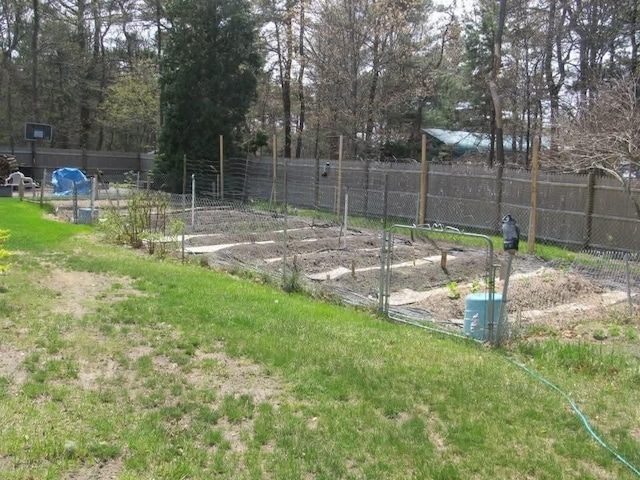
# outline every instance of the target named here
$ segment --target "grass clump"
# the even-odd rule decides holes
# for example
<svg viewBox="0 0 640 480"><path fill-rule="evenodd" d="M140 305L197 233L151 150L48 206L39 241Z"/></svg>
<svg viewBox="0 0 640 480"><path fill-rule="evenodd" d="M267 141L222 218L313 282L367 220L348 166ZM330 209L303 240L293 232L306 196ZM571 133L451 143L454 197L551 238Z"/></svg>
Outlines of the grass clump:
<svg viewBox="0 0 640 480"><path fill-rule="evenodd" d="M569 370L578 373L592 375L611 376L625 370L630 366L628 357L616 353L612 350L608 351L601 346L580 342L573 343L563 342L557 339L541 341L523 341L517 344L517 351L526 357L540 361L547 365ZM603 331L598 330L593 333L594 337L601 335L605 335Z"/></svg>

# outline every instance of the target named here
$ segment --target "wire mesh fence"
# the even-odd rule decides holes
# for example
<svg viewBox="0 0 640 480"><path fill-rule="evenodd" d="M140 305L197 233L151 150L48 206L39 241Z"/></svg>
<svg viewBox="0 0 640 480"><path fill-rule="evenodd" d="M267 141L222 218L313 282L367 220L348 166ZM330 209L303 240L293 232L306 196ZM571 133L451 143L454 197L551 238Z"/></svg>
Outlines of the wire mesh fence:
<svg viewBox="0 0 640 480"><path fill-rule="evenodd" d="M448 228L460 233L491 236L498 246L502 217L508 213L518 220L524 240L534 231L537 244L569 248L554 275L563 280L527 292L527 281L542 284L550 263L533 256L518 255L515 260L514 295L539 296L542 302L556 290L563 290L562 301L566 303L584 293L573 288L585 278L605 289L615 289L625 295L612 297L618 304L633 305L640 278L638 222L626 196L606 181L587 176L549 175L538 178L538 223L530 223L532 182L530 172L492 169L471 165L431 165L425 170L420 163L395 164L245 157L224 159L223 164L185 158L181 176L131 172L109 178L94 178L89 194L77 194L65 199L55 195L50 181L32 193L67 213L70 220L84 222L88 208L91 221L103 217L107 209L126 215L139 196L162 195L144 211L148 219L144 227L154 231L156 243L164 236L171 236L184 257L196 256L210 265L249 271L292 288L301 286L341 298L348 303L379 309L382 295L402 299L388 309L390 315L439 322L462 329L465 312L464 297L476 293L501 292L500 274L508 257L498 248L490 255L485 248L433 231ZM385 245L386 235L397 224L419 229L426 225L432 232L403 231L394 236L393 246ZM508 314L521 318L521 309L537 310L532 302L507 303ZM486 268L496 269L498 281L493 282ZM383 262L391 257L390 271ZM381 280L388 271L390 275L383 285Z"/></svg>

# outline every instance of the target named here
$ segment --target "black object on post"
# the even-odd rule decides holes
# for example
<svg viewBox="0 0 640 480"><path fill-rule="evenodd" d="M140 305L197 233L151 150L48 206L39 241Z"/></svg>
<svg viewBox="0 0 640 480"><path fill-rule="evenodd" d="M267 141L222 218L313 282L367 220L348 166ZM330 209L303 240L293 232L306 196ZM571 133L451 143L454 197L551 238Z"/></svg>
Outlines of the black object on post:
<svg viewBox="0 0 640 480"><path fill-rule="evenodd" d="M326 177L328 176L330 166L330 162L326 162L325 167L324 165L323 171L321 175L321 176Z"/></svg>
<svg viewBox="0 0 640 480"><path fill-rule="evenodd" d="M506 215L502 220L502 228L504 251L517 251L519 243L520 235L520 231L518 226L515 220L511 215Z"/></svg>

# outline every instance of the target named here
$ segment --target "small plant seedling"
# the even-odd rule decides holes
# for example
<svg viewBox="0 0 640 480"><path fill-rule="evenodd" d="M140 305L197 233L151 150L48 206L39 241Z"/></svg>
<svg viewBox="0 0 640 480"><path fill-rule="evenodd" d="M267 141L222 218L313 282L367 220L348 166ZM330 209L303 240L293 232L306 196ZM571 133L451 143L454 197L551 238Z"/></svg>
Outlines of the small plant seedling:
<svg viewBox="0 0 640 480"><path fill-rule="evenodd" d="M446 285L449 290L448 297L449 298L453 300L460 298L460 293L458 290L458 286L457 282L453 281Z"/></svg>
<svg viewBox="0 0 640 480"><path fill-rule="evenodd" d="M480 283L478 279L474 280L471 286L471 290L470 288L471 293L478 293L480 290Z"/></svg>

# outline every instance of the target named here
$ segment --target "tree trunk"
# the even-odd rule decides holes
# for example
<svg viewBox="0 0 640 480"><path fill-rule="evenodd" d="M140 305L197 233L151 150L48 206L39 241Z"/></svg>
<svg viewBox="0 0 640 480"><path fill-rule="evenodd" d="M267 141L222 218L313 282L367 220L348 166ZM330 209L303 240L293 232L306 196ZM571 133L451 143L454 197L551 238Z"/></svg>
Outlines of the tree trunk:
<svg viewBox="0 0 640 480"><path fill-rule="evenodd" d="M163 48L162 39L162 5L161 0L155 0L155 21L156 31L157 63L159 76L162 77L162 46ZM163 82L160 82L159 89L159 102L158 106L159 110L159 126L161 130L164 123L164 116L162 107L164 94L164 86Z"/></svg>
<svg viewBox="0 0 640 480"><path fill-rule="evenodd" d="M38 67L39 47L38 43L40 30L40 17L39 0L33 0L32 6L33 8L33 27L31 49L32 47L32 60L31 83L32 109L32 115L35 122L40 121L40 110L38 84Z"/></svg>
<svg viewBox="0 0 640 480"><path fill-rule="evenodd" d="M284 46L281 36L280 19L275 20L276 53L278 61L278 69L283 111L284 141L284 158L291 158L291 80L293 39L292 12L292 0L287 0L285 10L284 16L281 20L285 30L284 37ZM274 2L271 7L276 11L276 6Z"/></svg>
<svg viewBox="0 0 640 480"><path fill-rule="evenodd" d="M357 41L357 15L353 4L349 11L349 24L351 27L349 33L351 69L350 73L351 87L350 96L351 130L352 154L354 159L357 158L358 148L357 140L358 126L358 109L359 105L358 98L358 92L359 88L358 81L359 59L360 47Z"/></svg>
<svg viewBox="0 0 640 480"><path fill-rule="evenodd" d="M497 90L497 86L492 80L489 85L492 99L495 111L495 143L496 161L498 165L503 166L505 162L504 155L503 123L502 118L502 105L501 98Z"/></svg>
<svg viewBox="0 0 640 480"><path fill-rule="evenodd" d="M498 92L497 81L501 65L501 56L502 40L506 18L506 0L500 0L499 15L496 33L494 46L493 65L491 79L489 82L489 87L494 108L495 142L496 161L499 165L503 166L505 162L504 156L503 133L502 110L502 104L500 96Z"/></svg>
<svg viewBox="0 0 640 480"><path fill-rule="evenodd" d="M9 137L11 153L13 154L15 149L15 140L13 132L13 104L12 100L13 92L13 78L12 71L13 69L11 63L10 52L3 52L3 69L6 73L7 77L6 78L7 87L6 94L6 119Z"/></svg>
<svg viewBox="0 0 640 480"><path fill-rule="evenodd" d="M372 139L374 126L373 116L374 112L374 108L377 92L378 81L380 74L380 36L377 30L379 27L378 21L376 18L376 30L373 41L372 50L372 78L369 90L369 93L367 109L367 121L365 139L368 148Z"/></svg>
<svg viewBox="0 0 640 480"><path fill-rule="evenodd" d="M637 0L634 0L632 8L630 22L629 33L631 48L631 64L630 69L633 76L635 77L638 69L638 43L637 39L638 27L638 4Z"/></svg>
<svg viewBox="0 0 640 480"><path fill-rule="evenodd" d="M89 137L91 125L90 116L90 108L89 103L90 91L89 82L91 75L91 60L89 60L89 64L85 74L81 76L81 81L79 86L80 116L80 125L79 146L84 149L88 148ZM78 55L82 58L86 58L86 43L87 31L85 23L86 4L84 0L79 0L77 4L77 15L76 19L77 23L76 27Z"/></svg>
<svg viewBox="0 0 640 480"><path fill-rule="evenodd" d="M557 33L555 25L557 0L550 0L549 7L549 11L547 19L547 26L548 30L546 35L544 65L545 78L550 101L550 116L552 128L554 128L556 119L559 112L559 90L555 84L554 73L552 66L554 47L554 42Z"/></svg>
<svg viewBox="0 0 640 480"><path fill-rule="evenodd" d="M491 119L490 126L490 148L487 166L490 168L493 168L495 161L495 149L496 141L495 143L496 135L495 114L495 110L492 110L490 115Z"/></svg>
<svg viewBox="0 0 640 480"><path fill-rule="evenodd" d="M299 159L302 153L303 135L305 124L305 120L306 108L304 90L304 77L307 60L304 45L305 27L306 23L305 18L305 0L300 0L300 13L299 36L299 43L298 47L299 51L300 64L297 83L299 104L300 111L298 119L296 149L295 157Z"/></svg>
<svg viewBox="0 0 640 480"><path fill-rule="evenodd" d="M284 125L284 158L291 158L291 149L292 145L291 130L292 117L291 116L291 79L292 63L293 41L292 8L293 6L291 1L287 1L285 17L286 39L286 55L284 59L284 69L282 89Z"/></svg>

